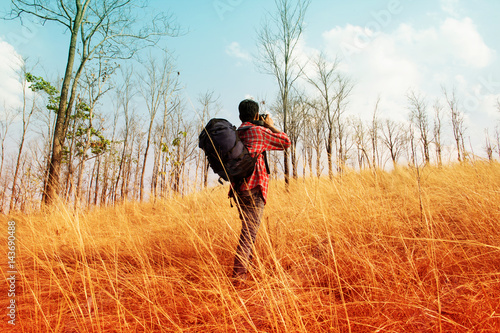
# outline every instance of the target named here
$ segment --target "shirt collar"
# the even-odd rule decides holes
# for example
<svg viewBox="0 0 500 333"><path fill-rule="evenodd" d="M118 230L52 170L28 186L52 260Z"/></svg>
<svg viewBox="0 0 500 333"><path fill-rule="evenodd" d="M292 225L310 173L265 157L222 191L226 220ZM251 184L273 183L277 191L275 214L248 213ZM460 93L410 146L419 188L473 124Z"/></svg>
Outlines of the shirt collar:
<svg viewBox="0 0 500 333"><path fill-rule="evenodd" d="M243 122L239 127L239 129L246 128L248 128L256 126L256 125L250 122Z"/></svg>

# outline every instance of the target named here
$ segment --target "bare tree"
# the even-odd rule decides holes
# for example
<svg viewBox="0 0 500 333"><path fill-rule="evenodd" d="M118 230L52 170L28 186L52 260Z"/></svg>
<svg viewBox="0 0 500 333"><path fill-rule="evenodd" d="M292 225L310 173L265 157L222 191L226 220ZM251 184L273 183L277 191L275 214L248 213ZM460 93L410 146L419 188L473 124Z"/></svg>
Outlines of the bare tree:
<svg viewBox="0 0 500 333"><path fill-rule="evenodd" d="M114 176L116 171L115 154L112 144L116 142L116 122L118 118L118 113L114 112L114 118L108 119L101 117L99 127L99 133L97 133L97 138L92 141L91 145L92 153L97 156L101 154L104 158L104 166L103 185L101 191L101 204L104 205L112 199L112 193L114 180ZM109 140L103 136L104 128L108 128L111 127L112 129ZM110 125L109 122L113 122L113 125Z"/></svg>
<svg viewBox="0 0 500 333"><path fill-rule="evenodd" d="M394 167L396 167L398 159L402 152L403 152L405 140L404 130L403 126L390 119L386 119L382 124L381 128L381 132L383 137L382 141L389 151L392 162Z"/></svg>
<svg viewBox="0 0 500 333"><path fill-rule="evenodd" d="M433 141L435 146L437 162L438 166L442 166L442 144L441 140L442 124L442 111L443 109L441 105L438 100L436 100L433 107L434 109L434 118L433 137Z"/></svg>
<svg viewBox="0 0 500 333"><path fill-rule="evenodd" d="M500 158L500 128L497 126L495 130L496 145L497 151L497 152Z"/></svg>
<svg viewBox="0 0 500 333"><path fill-rule="evenodd" d="M172 126L169 119L172 112L178 107L180 102L177 93L179 89L179 83L178 76L181 74L178 72L174 72L173 63L168 59L164 60L168 62L169 70L165 73L166 77L165 89L162 97L163 107L162 121L159 126L159 136L156 143L155 154L155 159L153 168L152 183L152 193L155 198L157 194L158 177L160 176L161 165L161 153L165 144L163 139L167 137L167 133L171 128Z"/></svg>
<svg viewBox="0 0 500 333"><path fill-rule="evenodd" d="M316 155L316 165L315 163L316 176L319 178L322 172L321 163L321 153L324 142L325 123L323 120L323 116L322 103L318 100L307 103L310 105L309 112L305 115L304 124L304 144L307 154L307 162L309 166L310 172L312 175L312 161L313 157L312 151L314 151Z"/></svg>
<svg viewBox="0 0 500 333"><path fill-rule="evenodd" d="M463 113L459 109L459 103L454 88L450 94L444 87L443 90L447 103L449 107L451 124L452 126L453 134L457 151L457 157L459 162L464 161L465 159L465 155L464 134L465 132L464 117Z"/></svg>
<svg viewBox="0 0 500 333"><path fill-rule="evenodd" d="M297 62L296 48L303 31L303 24L306 11L310 3L310 0L296 0L293 4L291 0L275 0L276 11L274 15L264 23L259 33L258 40L258 44L260 48L260 59L263 71L274 76L276 78L279 88L279 94L283 111L283 130L286 134L289 127L288 116L290 99L289 95L296 81L300 75L300 68ZM289 156L286 150L284 152L284 172L286 187L289 183Z"/></svg>
<svg viewBox="0 0 500 333"><path fill-rule="evenodd" d="M493 153L494 151L488 131L488 129L485 129L485 144L484 148L487 155L488 159L490 162L493 161Z"/></svg>
<svg viewBox="0 0 500 333"><path fill-rule="evenodd" d="M124 179L122 189L122 199L135 199L139 198L140 175L141 167L141 153L143 152L144 140L146 133L143 129L144 127L144 122L138 117L132 117L136 114L132 114L130 118L130 150L127 156L127 161L124 172Z"/></svg>
<svg viewBox="0 0 500 333"><path fill-rule="evenodd" d="M333 163L334 147L335 145L337 164L337 171L342 174L347 158L347 148L345 144L346 136L346 125L342 116L346 108L347 103L347 99L352 90L353 86L349 78L339 73L337 69L339 64L338 59L336 59L331 63L327 61L324 54L320 54L313 62L315 73L315 77L306 76L308 82L320 93L321 109L323 113L321 117L326 123L325 134L326 138L325 143L325 147L327 155L328 171L329 177L333 179Z"/></svg>
<svg viewBox="0 0 500 333"><path fill-rule="evenodd" d="M44 202L49 205L58 194L59 190L61 165L63 157L63 149L73 105L76 99L78 82L85 66L97 54L116 59L128 59L143 47L157 44L161 36L178 35L178 30L171 25L171 18L162 14L157 14L150 19L140 16L146 12L147 1L122 0L103 0L98 2L90 0L61 0L57 1L35 0L13 0L11 4L12 8L10 18L27 16L32 18L39 19L41 23L50 22L56 23L69 31L68 57L63 81L60 94L60 101L58 109L47 182L45 185ZM141 29L139 23L148 22L148 26ZM78 55L79 61L76 72L74 67Z"/></svg>
<svg viewBox="0 0 500 333"><path fill-rule="evenodd" d="M141 84L140 91L145 100L147 109L149 116L149 122L147 132L146 143L142 161L142 168L140 180L139 195L141 201L143 200L145 183L144 180L149 150L153 133L154 124L156 116L163 104L164 107L165 96L169 96L173 87L173 82L171 78L173 74L173 66L171 57L168 52L165 51L163 61L159 64L151 54L145 70L146 74L141 77Z"/></svg>
<svg viewBox="0 0 500 333"><path fill-rule="evenodd" d="M405 150L407 154L407 158L409 161L409 166L413 167L417 167L418 165L418 159L416 153L415 132L415 125L411 122L410 122L407 127L406 132L407 130L407 142L406 142L409 147L408 146Z"/></svg>
<svg viewBox="0 0 500 333"><path fill-rule="evenodd" d="M187 178L185 174L187 164L194 154L197 147L197 137L189 134L193 133L196 127L193 122L188 120L185 115L185 109L184 104L179 102L176 106L171 115L171 134L168 140L169 144L169 148L167 151L168 159L168 163L170 167L170 179L169 184L174 192L181 194L185 193Z"/></svg>
<svg viewBox="0 0 500 333"><path fill-rule="evenodd" d="M417 128L419 132L419 140L422 145L424 160L427 165L430 161L429 145L430 145L429 124L427 112L427 105L424 97L412 90L407 96L409 105L410 113L410 120Z"/></svg>
<svg viewBox="0 0 500 333"><path fill-rule="evenodd" d="M117 176L114 187L113 197L113 201L116 201L117 197L118 188L120 188L120 196L123 201L125 197L127 185L126 168L127 161L130 161L133 142L133 140L130 140L132 123L134 118L134 111L131 104L133 98L136 92L134 88L132 79L133 75L133 71L130 68L122 70L123 81L120 87L116 91L117 109L122 111L124 116L124 125L121 144L122 148L119 160L120 162L118 167ZM119 186L121 180L121 188Z"/></svg>
<svg viewBox="0 0 500 333"><path fill-rule="evenodd" d="M346 121L343 116L346 110L348 102L348 98L350 95L354 86L350 79L347 76L339 74L336 81L335 96L334 127L335 140L337 148L337 160L339 173L342 174L347 160L347 155L349 148L347 145L347 128Z"/></svg>
<svg viewBox="0 0 500 333"><path fill-rule="evenodd" d="M38 92L53 89L47 81L40 77L37 77L28 72L24 60L21 70L20 68L19 76L22 82L22 105L19 113L22 115L22 125L21 134L17 157L13 177L11 192L11 198L9 208L9 210L12 210L17 200L17 181L21 164L22 156L29 125L34 112L38 110L37 103L37 98ZM29 89L32 91L33 95L29 98Z"/></svg>
<svg viewBox="0 0 500 333"><path fill-rule="evenodd" d="M368 145L366 141L367 131L363 122L360 118L354 118L351 120L353 129L353 140L356 147L357 153L357 163L360 170L364 168L365 164L369 164L367 165L370 166L370 161L367 150Z"/></svg>
<svg viewBox="0 0 500 333"><path fill-rule="evenodd" d="M291 142L290 153L292 168L292 177L297 180L298 176L298 158L297 149L300 138L303 136L304 127L304 123L309 106L302 97L303 93L302 96L297 96L291 100L290 111L289 116L289 133L288 133Z"/></svg>
<svg viewBox="0 0 500 333"><path fill-rule="evenodd" d="M496 126L495 130L496 146L499 157L500 157L500 127L498 126ZM500 112L500 99L497 99L496 107L498 112Z"/></svg>
<svg viewBox="0 0 500 333"><path fill-rule="evenodd" d="M2 116L0 118L0 182L2 182L2 178L5 158L5 141L8 135L9 129L13 122L15 118L15 114L11 110L7 108L7 107L4 101ZM6 194L6 191L2 191L0 202L0 212L3 212L4 208L4 202ZM7 189L7 181L6 179L2 188Z"/></svg>
<svg viewBox="0 0 500 333"><path fill-rule="evenodd" d="M110 174L109 181L109 193L106 197L106 202L115 204L117 182L116 182L119 177L120 168L121 162L120 157L122 153L121 148L122 144L121 137L121 128L119 127L121 118L121 110L118 103L116 101L111 104L113 104L113 118L109 120L111 120L111 124L105 124L106 127L110 126L112 130L111 138L109 142L109 148L104 152L107 156L109 167Z"/></svg>
<svg viewBox="0 0 500 333"><path fill-rule="evenodd" d="M199 121L194 122L186 117L184 101L176 94L173 98L171 110L168 114L168 126L163 139L160 151L156 152L158 156L158 192L161 196L166 197L172 193L177 193L182 194L187 192L187 185L190 179L185 173L190 171L187 167L191 161L195 159L200 162L195 153L197 150L198 137L193 133L199 129ZM198 180L196 175L193 181L196 184Z"/></svg>
<svg viewBox="0 0 500 333"><path fill-rule="evenodd" d="M212 117L216 116L221 109L219 102L219 97L214 97L214 91L207 91L198 97L198 102L201 106L201 113L199 114L200 120L200 124L197 129L198 133L202 131L203 127ZM209 167L208 160L202 150L198 150L198 160L202 170L201 174L202 178L202 183L205 188L208 186L208 181Z"/></svg>
<svg viewBox="0 0 500 333"><path fill-rule="evenodd" d="M372 117L372 120L368 130L368 135L370 140L372 152L371 161L371 166L374 170L380 165L379 161L378 146L379 136L380 122L377 115L379 103L380 103L380 95L376 101Z"/></svg>
<svg viewBox="0 0 500 333"><path fill-rule="evenodd" d="M303 125L309 107L302 97L305 94L295 95L289 94L288 113L288 131L287 133L290 139L291 143L289 150L292 168L292 177L297 180L298 176L297 168L298 164L298 159L297 148L299 140L303 132ZM281 104L281 99L278 99L273 108L273 112L276 114L279 121L283 121L285 115L283 111L284 109Z"/></svg>
<svg viewBox="0 0 500 333"><path fill-rule="evenodd" d="M320 119L324 119L326 124L326 141L325 139L328 168L328 174L330 178L333 178L333 171L332 162L335 128L337 125L339 116L338 111L341 109L335 107L335 100L338 98L334 85L339 78L336 74L338 63L337 58L333 63L329 63L323 54L321 54L314 60L313 64L315 69L315 77L310 77L306 75L308 81L319 93L322 98L318 101L321 103L317 106L323 113L320 117Z"/></svg>

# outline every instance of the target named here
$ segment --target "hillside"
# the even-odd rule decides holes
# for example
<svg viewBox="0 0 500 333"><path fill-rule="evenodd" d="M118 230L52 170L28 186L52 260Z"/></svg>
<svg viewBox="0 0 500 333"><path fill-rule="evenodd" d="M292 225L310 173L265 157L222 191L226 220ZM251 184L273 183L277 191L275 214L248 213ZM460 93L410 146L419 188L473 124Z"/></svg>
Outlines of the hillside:
<svg viewBox="0 0 500 333"><path fill-rule="evenodd" d="M227 187L219 187L185 197L180 197L154 203L125 203L88 212L74 212L61 205L50 212L2 217L4 227L10 219L16 222L16 262L18 273L16 284L16 332L496 332L500 331L500 163L476 163L437 168L401 169L391 172L352 172L331 181L327 179L311 179L292 182L289 192L285 192L283 182L272 182L263 223L257 238L255 267L252 280L235 288L229 277L240 226L236 208L231 208L227 196ZM5 318L0 324L1 331L10 327ZM1 305L5 310L9 300L2 296ZM4 296L9 292L4 282L0 291Z"/></svg>

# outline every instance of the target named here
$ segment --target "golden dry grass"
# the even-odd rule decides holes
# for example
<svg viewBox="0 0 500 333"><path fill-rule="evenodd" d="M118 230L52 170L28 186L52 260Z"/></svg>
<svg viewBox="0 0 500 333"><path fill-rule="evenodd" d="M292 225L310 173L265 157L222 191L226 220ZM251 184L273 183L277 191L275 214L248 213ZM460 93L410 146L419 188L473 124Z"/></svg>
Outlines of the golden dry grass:
<svg viewBox="0 0 500 333"><path fill-rule="evenodd" d="M21 278L17 283L18 313L16 331L21 332L500 332L500 165L496 163L477 163L443 168L401 169L391 172L353 172L333 181L313 179L292 183L288 194L283 191L283 183L271 183L269 202L257 241L253 281L234 287L229 277L240 226L236 209L229 206L227 187L212 189L186 197L153 203L129 203L77 214L61 206L48 213L11 216L17 223L17 263ZM7 328L7 318L0 323L0 330ZM6 284L2 284L1 295L7 295ZM7 300L2 296L1 307L6 309ZM8 219L2 218L4 227Z"/></svg>

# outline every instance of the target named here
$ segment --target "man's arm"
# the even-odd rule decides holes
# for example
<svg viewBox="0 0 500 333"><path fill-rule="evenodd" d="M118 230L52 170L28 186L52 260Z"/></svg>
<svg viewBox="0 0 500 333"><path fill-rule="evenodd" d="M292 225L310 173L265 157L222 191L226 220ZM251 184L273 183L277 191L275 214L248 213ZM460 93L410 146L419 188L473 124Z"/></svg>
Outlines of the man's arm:
<svg viewBox="0 0 500 333"><path fill-rule="evenodd" d="M281 131L274 126L274 122L269 114L264 121L264 126L272 132L272 133L267 134L267 143L268 147L264 150L284 150L290 147L291 142L287 134Z"/></svg>

